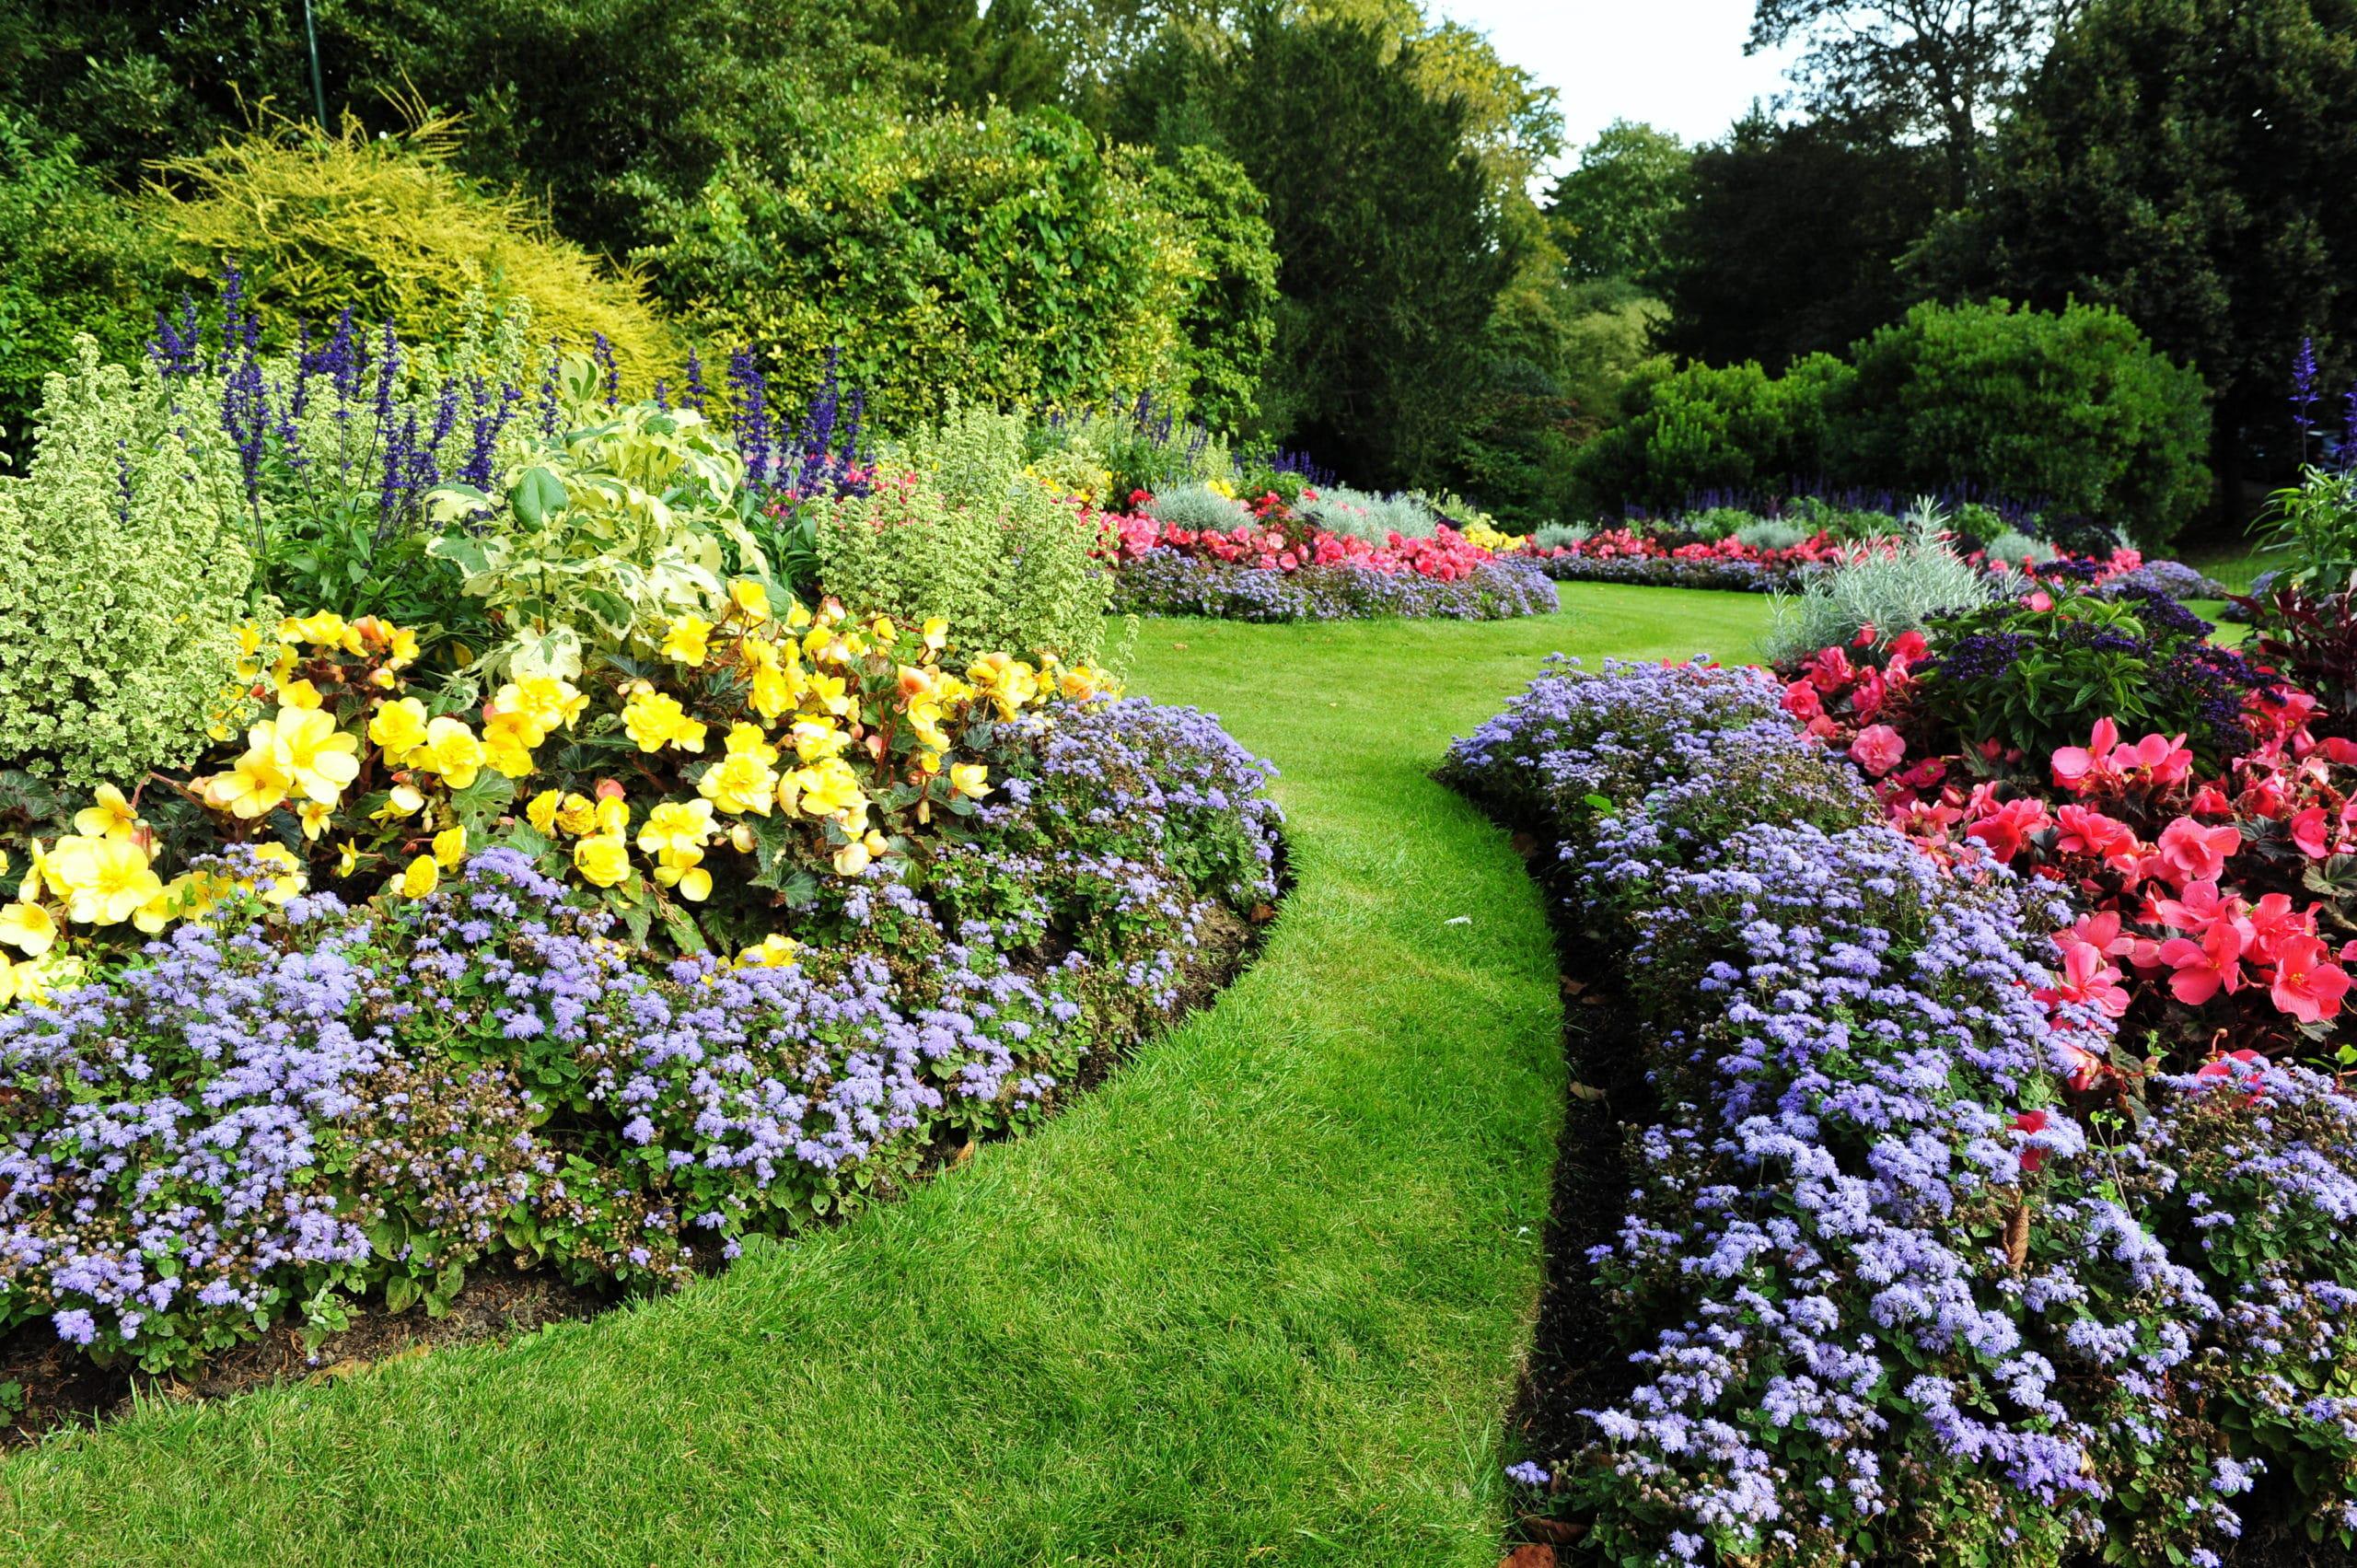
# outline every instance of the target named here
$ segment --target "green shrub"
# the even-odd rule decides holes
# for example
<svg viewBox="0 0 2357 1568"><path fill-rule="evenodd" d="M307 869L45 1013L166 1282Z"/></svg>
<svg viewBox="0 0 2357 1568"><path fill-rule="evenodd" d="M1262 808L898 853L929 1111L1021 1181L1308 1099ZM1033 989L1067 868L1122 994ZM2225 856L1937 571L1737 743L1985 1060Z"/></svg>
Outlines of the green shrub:
<svg viewBox="0 0 2357 1568"><path fill-rule="evenodd" d="M1766 490L1822 474L1830 433L1850 390L1851 372L1831 356L1816 355L1797 363L1782 377L1771 377L1756 363L1723 367L1655 359L1640 367L1622 386L1620 421L1583 449L1574 464L1578 481L1593 504L1607 512L1631 505L1660 512L1674 510L1699 492Z"/></svg>
<svg viewBox="0 0 2357 1568"><path fill-rule="evenodd" d="M324 322L350 306L363 321L393 320L411 340L446 341L462 332L478 296L496 307L525 304L539 331L580 350L603 334L629 387L642 391L676 364L679 354L670 329L645 300L635 277L610 275L590 253L557 237L524 195L492 192L457 169L458 137L447 121L426 121L403 136L371 137L349 119L339 134L293 123L222 143L207 154L164 162L154 201L156 218L180 247L181 265L192 276L211 278L227 258L239 263L273 341L292 342L298 324Z"/></svg>
<svg viewBox="0 0 2357 1568"><path fill-rule="evenodd" d="M245 617L254 563L240 520L247 508L237 456L215 425L187 419L155 377L102 362L96 340L76 339L73 364L47 379L25 476L0 480L0 764L79 786L111 781L128 789L154 767L186 763L204 744L209 712L234 677L237 624Z"/></svg>
<svg viewBox="0 0 2357 1568"><path fill-rule="evenodd" d="M1134 491L1158 492L1169 486L1229 479L1233 470L1229 446L1223 437L1198 422L1178 419L1171 411L1157 409L1149 398L1123 407L1091 409L1031 422L1027 430L1028 450L1043 470L1058 455L1067 455L1105 470L1105 492L1095 499L1109 509L1122 509Z"/></svg>
<svg viewBox="0 0 2357 1568"><path fill-rule="evenodd" d="M162 296L171 266L168 250L129 203L103 191L76 163L72 141L39 145L27 128L0 115L0 255L8 259L0 271L0 449L24 455L23 426L40 401L43 378L72 358L75 335L89 333L107 358L125 363L136 357L152 326L154 303Z"/></svg>
<svg viewBox="0 0 2357 1568"><path fill-rule="evenodd" d="M2057 314L1997 302L1955 307L1925 303L1854 346L1855 416L1843 424L1837 463L1858 482L1927 492L1969 485L2061 514L2077 514L2127 528L2146 546L2164 544L2209 497L2207 391L2200 376L2158 354L2128 319L2110 308L2074 305Z"/></svg>
<svg viewBox="0 0 2357 1568"><path fill-rule="evenodd" d="M887 455L873 494L806 504L814 509L820 582L825 590L861 613L882 612L905 621L946 616L962 648L1055 654L1070 662L1096 658L1102 648L1112 576L1092 555L1097 527L1085 510L1026 471L1026 420L1022 414L956 410Z"/></svg>
<svg viewBox="0 0 2357 1568"><path fill-rule="evenodd" d="M691 201L654 196L649 220L662 240L635 253L652 269L658 293L702 334L761 345L787 391L819 347L840 346L843 379L865 389L871 413L894 429L942 416L949 388L990 406L1096 408L1143 390L1183 394L1199 384L1222 407L1233 406L1260 369L1252 347L1269 329L1248 319L1190 342L1237 299L1265 296L1260 262L1237 260L1255 245L1249 207L1232 170L1198 158L1174 173L1148 171L1130 153L1108 155L1086 127L1055 109L906 121L881 105L845 101L827 134L772 151L771 162L735 155ZM1187 194L1209 226L1202 244L1157 200Z"/></svg>

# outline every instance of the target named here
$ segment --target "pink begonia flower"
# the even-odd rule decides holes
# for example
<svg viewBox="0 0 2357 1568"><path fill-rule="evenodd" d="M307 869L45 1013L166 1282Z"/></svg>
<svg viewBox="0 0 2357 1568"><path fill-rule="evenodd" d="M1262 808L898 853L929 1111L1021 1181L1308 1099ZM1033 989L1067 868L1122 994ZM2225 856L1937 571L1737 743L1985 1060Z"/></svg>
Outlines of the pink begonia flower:
<svg viewBox="0 0 2357 1568"><path fill-rule="evenodd" d="M2025 847L2027 836L2049 825L2044 801L2026 796L2005 803L1990 815L1968 823L1967 835L1982 841L1999 863L2009 863Z"/></svg>
<svg viewBox="0 0 2357 1568"><path fill-rule="evenodd" d="M2315 1024L2336 1015L2351 983L2348 973L2333 961L2323 943L2311 935L2281 943L2275 956L2276 972L2270 989L2278 1008L2303 1023Z"/></svg>
<svg viewBox="0 0 2357 1568"><path fill-rule="evenodd" d="M1876 724L1861 730L1849 747L1849 755L1871 776L1879 778L1890 772L1905 756L1905 741L1889 725Z"/></svg>
<svg viewBox="0 0 2357 1568"><path fill-rule="evenodd" d="M2033 992L2037 1000L2050 1005L2065 1002L2094 1005L2111 1017L2122 1016L2130 1005L2130 993L2119 983L2120 974L2098 947L2059 934L2053 939L2062 957L2062 971L2056 984Z"/></svg>
<svg viewBox="0 0 2357 1568"><path fill-rule="evenodd" d="M2229 857L2241 846L2241 830L2231 824L2207 828L2189 817L2178 817L2164 830L2156 842L2158 856L2167 878L2183 886L2193 881L2216 878L2223 872Z"/></svg>
<svg viewBox="0 0 2357 1568"><path fill-rule="evenodd" d="M2050 765L2054 781L2058 786L2069 788L2084 778L2106 758L2118 740L2119 733L2116 724L2107 717L2096 721L2090 744L2087 748L2069 747L2060 749L2053 753Z"/></svg>
<svg viewBox="0 0 2357 1568"><path fill-rule="evenodd" d="M2171 992L2186 1005L2200 1006L2223 991L2231 994L2242 987L2240 958L2245 944L2245 933L2235 922L2221 920L2209 925L2198 941L2184 937L2175 937L2161 946L2158 957L2175 970L2170 980Z"/></svg>
<svg viewBox="0 0 2357 1568"><path fill-rule="evenodd" d="M2309 859L2325 859L2331 852L2331 835L2328 827L2328 815L2321 807L2312 807L2293 816L2290 823L2290 834L2293 841Z"/></svg>

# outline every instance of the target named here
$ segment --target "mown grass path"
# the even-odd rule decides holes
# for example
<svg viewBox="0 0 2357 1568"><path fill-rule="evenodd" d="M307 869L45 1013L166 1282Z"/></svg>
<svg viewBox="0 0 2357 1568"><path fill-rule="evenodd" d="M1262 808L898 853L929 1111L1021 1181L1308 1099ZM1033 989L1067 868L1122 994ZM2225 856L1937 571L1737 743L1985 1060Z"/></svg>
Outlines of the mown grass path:
<svg viewBox="0 0 2357 1568"><path fill-rule="evenodd" d="M157 1402L99 1432L64 1436L0 1464L0 1562L72 1564L663 1564L1381 1563L1492 1565L1504 1504L1498 1437L1539 1284L1539 1244L1562 1088L1555 965L1536 894L1500 833L1426 776L1447 741L1497 709L1550 651L1651 657L1746 650L1763 606L1749 597L1579 586L1562 616L1483 626L1384 623L1277 629L1170 621L1144 628L1132 688L1217 712L1242 742L1279 762L1298 884L1258 965L1216 1003L1032 1138L993 1148L900 1203L790 1245L755 1245L730 1272L667 1299L497 1345L439 1353L325 1387L287 1387L208 1406Z"/></svg>

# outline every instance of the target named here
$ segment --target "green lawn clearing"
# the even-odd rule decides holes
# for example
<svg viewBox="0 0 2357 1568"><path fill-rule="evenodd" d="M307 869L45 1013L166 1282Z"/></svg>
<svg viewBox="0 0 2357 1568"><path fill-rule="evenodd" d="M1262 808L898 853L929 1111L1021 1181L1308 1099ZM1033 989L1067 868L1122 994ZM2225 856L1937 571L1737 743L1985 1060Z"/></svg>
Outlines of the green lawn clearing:
<svg viewBox="0 0 2357 1568"><path fill-rule="evenodd" d="M1157 621L1144 627L1132 686L1158 699L1205 705L1282 768L1298 884L1258 965L1216 1003L1032 1138L990 1148L900 1203L788 1245L757 1245L725 1276L604 1318L206 1405L157 1400L99 1431L64 1435L0 1464L0 1560L60 1564L664 1564L1375 1563L1492 1565L1504 1506L1499 1435L1540 1281L1539 1240L1562 1094L1556 967L1536 892L1500 833L1427 776L1447 741L1497 710L1548 653L1744 656L1767 607L1752 596L1578 585L1564 616L1479 626L1392 621L1292 628Z"/></svg>

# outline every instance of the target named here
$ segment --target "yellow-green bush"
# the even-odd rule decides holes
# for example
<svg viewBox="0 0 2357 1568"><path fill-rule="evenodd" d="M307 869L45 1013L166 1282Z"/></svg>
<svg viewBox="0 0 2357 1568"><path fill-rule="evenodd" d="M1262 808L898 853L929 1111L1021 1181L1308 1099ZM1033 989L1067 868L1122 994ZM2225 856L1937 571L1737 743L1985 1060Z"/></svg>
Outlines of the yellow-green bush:
<svg viewBox="0 0 2357 1568"><path fill-rule="evenodd" d="M25 477L0 480L0 764L73 784L134 784L153 767L187 762L204 743L207 711L234 676L236 626L245 617L254 560L242 530L249 514L236 453L215 427L187 420L153 374L102 363L96 341L85 335L75 341L76 363L48 378Z"/></svg>
<svg viewBox="0 0 2357 1568"><path fill-rule="evenodd" d="M560 238L526 196L487 189L454 166L458 133L450 121L425 120L403 136L373 137L349 118L340 134L286 122L159 167L152 207L192 276L210 277L226 257L238 261L268 330L291 337L296 322L331 320L348 305L365 320L390 319L413 341L455 338L465 327L470 294L498 305L524 303L539 331L579 349L602 333L612 348L627 386L641 391L677 363L679 353L668 325L646 300L635 274L610 273L592 254Z"/></svg>

